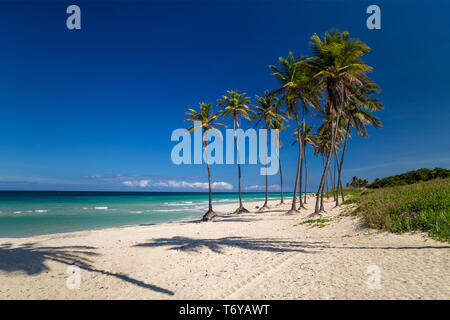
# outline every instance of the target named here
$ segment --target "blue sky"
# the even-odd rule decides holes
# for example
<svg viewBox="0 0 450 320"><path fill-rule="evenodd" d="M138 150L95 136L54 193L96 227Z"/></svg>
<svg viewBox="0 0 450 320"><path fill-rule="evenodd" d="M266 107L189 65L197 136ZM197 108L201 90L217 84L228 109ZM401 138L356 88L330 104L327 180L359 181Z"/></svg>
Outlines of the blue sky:
<svg viewBox="0 0 450 320"><path fill-rule="evenodd" d="M377 113L385 126L381 129L369 128L370 139L354 137L350 140L343 171L344 183L354 175L368 180L423 167L450 167L449 105L448 84L450 47L448 14L450 7L448 1L300 1L46 1L0 1L0 36L2 43L0 54L0 189L47 190L205 191L206 169L204 165L173 165L170 156L174 143L170 141L172 130L187 127L184 121L186 107L196 107L200 101L214 102L229 89L237 89L253 97L277 86L268 67L291 50L297 55L309 55L309 38L315 33L322 35L332 27L348 31L368 44L373 50L364 60L375 68L371 76L383 90L379 97L386 109ZM290 147L292 131L288 131L282 137L287 147L281 152L286 189L291 189L295 178L297 148ZM237 167L230 165L214 165L212 169L213 181L218 182L216 191L237 190ZM244 165L243 170L243 186L249 190L258 190L264 183L264 177L259 175L260 165ZM65 9L71 4L80 5L82 15L82 30L67 30ZM320 179L322 164L308 149L309 190L315 189ZM366 29L366 9L372 3L381 7L382 30ZM279 185L279 176L270 176L268 184Z"/></svg>

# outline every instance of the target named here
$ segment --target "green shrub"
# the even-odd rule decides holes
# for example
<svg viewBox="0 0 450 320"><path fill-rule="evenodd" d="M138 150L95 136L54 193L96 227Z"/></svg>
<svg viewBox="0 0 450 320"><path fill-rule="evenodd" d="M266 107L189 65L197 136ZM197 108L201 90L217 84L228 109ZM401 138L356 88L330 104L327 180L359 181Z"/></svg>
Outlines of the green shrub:
<svg viewBox="0 0 450 320"><path fill-rule="evenodd" d="M344 200L343 204L350 204L358 202L362 193L359 189L348 188L344 188L344 194L345 202ZM362 191L364 192L366 191Z"/></svg>
<svg viewBox="0 0 450 320"><path fill-rule="evenodd" d="M410 171L405 173L380 179L375 179L375 181L367 186L370 188L379 188L393 186L398 186L412 184L416 183L430 180L438 178L450 178L450 170L440 168L436 168L432 170L426 168L422 168L414 171Z"/></svg>
<svg viewBox="0 0 450 320"><path fill-rule="evenodd" d="M408 185L376 189L360 196L355 201L357 206L354 212L362 217L364 224L369 227L381 229L399 233L416 230L427 232L431 236L439 240L446 241L450 241L450 178L445 179L437 179L419 183Z"/></svg>

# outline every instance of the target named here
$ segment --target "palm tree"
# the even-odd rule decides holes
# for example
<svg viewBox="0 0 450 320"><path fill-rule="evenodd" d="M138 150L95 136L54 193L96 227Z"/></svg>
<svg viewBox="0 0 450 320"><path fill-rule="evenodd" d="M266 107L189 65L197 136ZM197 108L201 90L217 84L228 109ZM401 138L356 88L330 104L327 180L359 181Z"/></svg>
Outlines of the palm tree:
<svg viewBox="0 0 450 320"><path fill-rule="evenodd" d="M323 124L318 130L318 136L315 143L315 149L314 156L321 155L322 160L325 167L324 158L328 157L330 153L333 149L331 147L331 132L328 126L328 130L325 130ZM316 196L320 199L320 211L324 213L323 196L325 188L325 182ZM334 148L340 150L340 144L336 140ZM326 182L327 184L327 198L328 196L328 178ZM339 135L339 138L342 138L342 135Z"/></svg>
<svg viewBox="0 0 450 320"><path fill-rule="evenodd" d="M281 140L280 133L290 127L290 125L284 125L284 121L274 121L272 125L272 128L278 130L279 134L278 136L276 152L277 152L277 156L279 164L280 180L280 193L281 191L280 197L281 197L279 205L280 205L284 204L283 191L283 180L282 169L281 160L279 152L279 149L283 149L283 145ZM283 111L278 108L277 109L276 113L284 113Z"/></svg>
<svg viewBox="0 0 450 320"><path fill-rule="evenodd" d="M240 128L240 117L245 118L250 121L251 119L250 113L252 112L250 108L250 98L246 96L246 93L240 93L239 94L237 90L233 91L227 91L227 95L223 96L222 99L218 99L218 105L224 108L221 114L223 118L230 116L233 118L233 130L236 147L237 158L238 168L238 173L239 207L232 214L237 214L245 212L249 212L243 205L242 201L241 190L241 171L239 149L236 133L236 126Z"/></svg>
<svg viewBox="0 0 450 320"><path fill-rule="evenodd" d="M350 95L352 94L363 100L365 99L359 96L357 89L362 83L362 79L367 77L365 73L373 69L362 62L361 57L365 54L370 51L369 47L361 41L357 39L349 39L349 32L343 32L335 31L330 33L326 33L323 40L315 33L311 39L311 45L313 53L313 57L308 60L307 65L315 71L315 76L322 81L325 87L330 107L331 116L337 120L331 122L331 146L335 145L337 130L337 125L342 114L342 110L350 101ZM317 194L319 194L324 185L334 152L328 152L326 163L319 186ZM314 213L309 217L321 216L319 212L319 199L317 199Z"/></svg>
<svg viewBox="0 0 450 320"><path fill-rule="evenodd" d="M211 103L206 104L203 101L200 105L200 112L190 108L186 115L193 117L185 120L186 121L195 123L193 126L187 129L188 133L198 129L202 130L204 134L203 141L203 147L205 154L207 168L208 174L209 198L209 208L207 212L203 216L201 221L211 221L216 217L216 213L213 211L212 204L211 177L210 169L206 150L207 146L207 138L209 130L213 130L219 133L220 137L221 135L220 130L217 130L216 126L226 126L215 121L220 117L220 112L216 112L215 114L211 114Z"/></svg>
<svg viewBox="0 0 450 320"><path fill-rule="evenodd" d="M265 91L263 97L257 96L256 94L256 100L259 102L260 106L255 105L256 112L251 118L256 119L255 128L260 122L264 122L264 129L268 130L275 123L282 122L286 120L278 111L278 104L279 106L278 97L273 93L268 92L270 91ZM265 182L266 192L264 205L258 211L262 211L269 208L268 205L268 140L268 132L266 135L266 158L265 165L266 169Z"/></svg>
<svg viewBox="0 0 450 320"><path fill-rule="evenodd" d="M322 143L326 143L328 151L328 146L331 145L331 135L332 129L333 125L336 129L336 137L335 146L340 149L340 142L344 140L344 136L343 132L345 125L345 118L340 117L338 125L336 125L336 118L334 118L330 110L330 105L329 101L325 101L324 108L318 113L313 116L322 118L323 122L318 129L318 134L322 136ZM335 182L336 172L333 173L330 169L329 173L334 199L336 202L337 191L336 193ZM336 171L336 166L337 158L336 149L334 149L331 157L335 156L334 157L334 171ZM328 176L326 182L327 196L329 200Z"/></svg>
<svg viewBox="0 0 450 320"><path fill-rule="evenodd" d="M318 136L316 132L313 132L314 126L315 125L302 124L300 135L301 135L303 143L303 150L304 156L303 156L305 164L305 191L304 202L306 205L307 199L307 166L306 147L309 143L313 148L316 146L317 142L317 136ZM297 132L296 132L291 136L295 137L295 141L291 144L293 145L298 142L297 136ZM300 179L302 176L302 169L300 172Z"/></svg>
<svg viewBox="0 0 450 320"><path fill-rule="evenodd" d="M302 106L302 121L304 121L304 116L307 111L307 104L311 105L317 108L320 104L319 99L320 96L319 91L318 82L313 76L310 69L304 67L303 62L307 59L304 57L299 57L295 60L291 51L287 59L280 57L279 60L281 68L272 65L268 67L273 71L273 74L282 86L273 92L282 93L282 99L286 104L288 109L288 113L295 119L298 130L300 125L298 110L298 99L300 99ZM292 206L288 214L298 212L296 208L297 194L297 186L299 186L299 171L300 173L303 154L303 144L299 142L299 152L296 177L294 187ZM300 131L298 131L298 141L301 141ZM303 206L301 196L300 198L300 207Z"/></svg>
<svg viewBox="0 0 450 320"><path fill-rule="evenodd" d="M345 115L346 126L345 133L344 144L338 169L338 194L340 189L343 203L345 201L341 180L341 174L345 153L347 146L348 137L351 136L351 127L355 128L359 137L368 137L368 134L365 125L371 125L378 128L382 126L381 120L370 112L384 109L383 108L383 104L376 99L371 97L374 93L378 93L380 89L378 87L374 82L369 81L363 84L362 88L359 88L360 94L365 97L364 101L360 101L357 96L352 96L351 103L344 108L343 112ZM336 199L336 206L339 206L339 199Z"/></svg>
<svg viewBox="0 0 450 320"><path fill-rule="evenodd" d="M318 136L317 141L314 148L314 156L320 156L322 160L323 166L325 163L324 157L325 157L327 153L327 142L330 140L323 134L322 134ZM323 195L325 184L319 191L320 194L316 194L317 198L321 199L321 203L323 207Z"/></svg>

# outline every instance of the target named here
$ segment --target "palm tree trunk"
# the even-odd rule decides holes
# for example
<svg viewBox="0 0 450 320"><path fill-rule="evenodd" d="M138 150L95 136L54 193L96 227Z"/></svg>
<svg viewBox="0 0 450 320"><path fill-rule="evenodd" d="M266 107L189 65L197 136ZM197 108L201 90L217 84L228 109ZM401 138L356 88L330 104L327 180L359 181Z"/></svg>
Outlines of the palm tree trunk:
<svg viewBox="0 0 450 320"><path fill-rule="evenodd" d="M318 216L320 216L319 209L319 200L320 202L319 195L320 191L324 186L325 182L331 162L331 157L332 153L330 151L327 158L327 162L323 172L317 195L318 196L316 200L315 210L311 217ZM331 125L332 138L331 145L335 145L335 141L336 135L334 128L334 124L332 120ZM336 124L339 122L339 114L337 117Z"/></svg>
<svg viewBox="0 0 450 320"><path fill-rule="evenodd" d="M327 200L329 200L330 196L329 197L330 190L329 186L332 185L332 173L331 171L333 170L329 170L329 176L327 177L326 184L326 190Z"/></svg>
<svg viewBox="0 0 450 320"><path fill-rule="evenodd" d="M210 167L208 163L207 164L208 177L209 191L209 210L213 211L212 210L212 197L211 182L211 178Z"/></svg>
<svg viewBox="0 0 450 320"><path fill-rule="evenodd" d="M276 153L278 160L279 164L280 180L281 197L280 204L284 204L283 191L283 181L282 172L281 161L279 151L281 147L281 141L279 135L278 137Z"/></svg>
<svg viewBox="0 0 450 320"><path fill-rule="evenodd" d="M300 133L300 125L297 113L294 114L294 115L297 125L297 136L299 148L299 154L298 161L296 178L294 187L294 191L292 204L291 208L287 213L289 214L298 212L296 208L297 194L297 190L299 174L300 167L302 155L302 147Z"/></svg>
<svg viewBox="0 0 450 320"><path fill-rule="evenodd" d="M238 144L236 133L236 128L235 130L236 123L236 119L235 117L233 124L233 129L236 146L237 157L238 169L238 182L239 202L239 207L234 212L234 214L238 214L244 212L246 213L249 212L243 205L242 203L241 188L241 171L240 160Z"/></svg>
<svg viewBox="0 0 450 320"><path fill-rule="evenodd" d="M334 171L332 177L333 188L333 192L334 200L336 201L337 194L336 189L336 158L337 160L336 153L336 149L334 149Z"/></svg>
<svg viewBox="0 0 450 320"><path fill-rule="evenodd" d="M343 203L345 201L344 196L341 179L341 174L344 158L345 153L348 139L349 134L350 122L349 120L348 122L346 132L345 140L344 145L342 152L341 159L339 166L338 175L338 183L340 187L341 191L342 201ZM336 206L340 205L339 204L337 199Z"/></svg>
<svg viewBox="0 0 450 320"><path fill-rule="evenodd" d="M280 157L278 156L279 163L280 177L280 181L281 195L281 199L280 204L284 204L283 193L283 181L282 170Z"/></svg>
<svg viewBox="0 0 450 320"><path fill-rule="evenodd" d="M302 183L303 155L304 151L303 144L303 136L302 139L297 142L302 145L300 165L300 169L299 186L299 198L300 202L299 204L299 208L303 208L306 209L303 204L302 195ZM302 129L303 135L305 132L305 120L304 122L305 109L306 107L304 102L302 99Z"/></svg>
<svg viewBox="0 0 450 320"><path fill-rule="evenodd" d="M321 191L320 204L320 212L325 212L323 200L324 196L324 190L325 184ZM328 193L327 194L328 196Z"/></svg>
<svg viewBox="0 0 450 320"><path fill-rule="evenodd" d="M331 185L330 179L331 178L327 177L326 183L326 187L327 193L326 191L327 196L327 200L329 200L329 182ZM331 175L331 171L329 174Z"/></svg>
<svg viewBox="0 0 450 320"><path fill-rule="evenodd" d="M209 221L213 220L216 216L216 214L213 210L212 205L212 198L211 181L211 177L210 168L207 155L206 148L207 135L205 131L204 144L204 149L208 174L209 197L209 208L202 218L201 221L206 222L204 221Z"/></svg>
<svg viewBox="0 0 450 320"><path fill-rule="evenodd" d="M265 200L264 205L257 211L262 211L266 209L268 209L268 136L266 133L266 155L265 159L266 159L265 167L266 171L265 182L266 186L265 184L266 189ZM266 121L266 132L268 129L268 124Z"/></svg>
<svg viewBox="0 0 450 320"><path fill-rule="evenodd" d="M340 179L338 179L337 184L337 199L335 200L336 202L336 206L339 206L339 191L341 190L342 193L342 187L341 189L342 185ZM337 164L336 162L338 168L340 167L340 163L338 158L336 158L336 159Z"/></svg>
<svg viewBox="0 0 450 320"><path fill-rule="evenodd" d="M306 143L304 143L303 151L304 155L305 165L305 191L304 202L306 205L307 201L307 166L306 149Z"/></svg>
<svg viewBox="0 0 450 320"><path fill-rule="evenodd" d="M303 204L302 197L302 179L303 163L303 158L302 156L300 168L299 186L299 197L300 201L299 208L303 208L306 209Z"/></svg>

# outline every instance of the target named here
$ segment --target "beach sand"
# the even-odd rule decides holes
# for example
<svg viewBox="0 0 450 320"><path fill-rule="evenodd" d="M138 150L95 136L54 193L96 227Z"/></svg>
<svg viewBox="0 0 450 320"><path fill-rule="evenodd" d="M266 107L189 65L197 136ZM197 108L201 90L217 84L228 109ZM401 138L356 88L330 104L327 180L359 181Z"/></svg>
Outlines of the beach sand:
<svg viewBox="0 0 450 320"><path fill-rule="evenodd" d="M356 217L338 216L343 208L333 208L334 202L326 201L324 218L331 220L322 226L299 224L312 211L314 199L310 197L306 209L295 215L285 215L289 205L276 206L277 201L271 201L271 210L257 214L255 207L263 203L245 203L252 213L235 216L226 215L208 223L182 222L109 229L15 239L0 239L0 299L450 299L450 244L436 241L421 233L400 235L362 228ZM79 289L68 290L67 282L72 283L67 267L73 264L79 266L81 279ZM215 206L216 212L223 214L233 211L238 205Z"/></svg>

